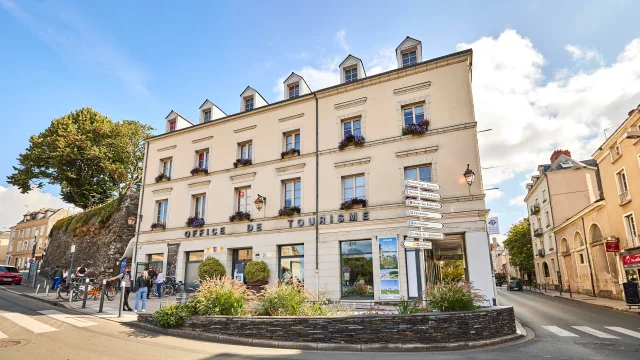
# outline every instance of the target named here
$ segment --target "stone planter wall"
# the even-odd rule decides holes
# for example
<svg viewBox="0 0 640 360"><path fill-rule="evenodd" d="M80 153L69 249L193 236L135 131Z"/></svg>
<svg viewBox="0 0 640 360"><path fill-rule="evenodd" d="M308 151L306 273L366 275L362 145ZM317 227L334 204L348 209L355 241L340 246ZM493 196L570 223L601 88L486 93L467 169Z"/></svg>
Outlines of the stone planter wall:
<svg viewBox="0 0 640 360"><path fill-rule="evenodd" d="M186 318L181 329L185 330L257 340L264 340L294 342L351 344L446 344L489 340L516 334L515 317L513 307L492 307L470 312L432 313L404 315L364 315L340 317L243 317L221 316L198 316ZM151 314L138 314L138 321L152 323Z"/></svg>

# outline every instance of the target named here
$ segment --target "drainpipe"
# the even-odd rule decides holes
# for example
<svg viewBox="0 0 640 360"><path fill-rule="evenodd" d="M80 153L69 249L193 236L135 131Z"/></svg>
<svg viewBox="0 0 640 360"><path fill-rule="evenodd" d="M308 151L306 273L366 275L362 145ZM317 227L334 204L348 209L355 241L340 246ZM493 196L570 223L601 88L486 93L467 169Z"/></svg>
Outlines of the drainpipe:
<svg viewBox="0 0 640 360"><path fill-rule="evenodd" d="M143 175L141 183L141 191L136 219L137 228L136 233L136 238L132 261L132 265L134 265L134 280L137 276L137 261L136 263L138 246L139 235L142 217L141 210L142 205L144 196L144 182L145 184L147 166L144 166L143 171ZM148 156L150 143L147 140L146 145L145 154L145 158L144 165L148 164Z"/></svg>
<svg viewBox="0 0 640 360"><path fill-rule="evenodd" d="M554 244L555 248L556 262L558 269L558 273L562 273L561 270L561 265L559 261L558 252L557 238L555 236L555 232L554 234ZM548 199L551 212L553 215L553 210L551 197L551 193L550 182L548 177L546 173L544 174L546 181L547 187L549 191L548 195ZM559 282L560 290L562 290L562 279L558 279L560 280ZM544 245L544 236L543 238L543 247ZM553 221L553 216L551 218ZM555 223L554 226L555 228Z"/></svg>
<svg viewBox="0 0 640 360"><path fill-rule="evenodd" d="M585 245L587 257L589 269L591 284L593 295L595 297L597 296L595 290L594 280L593 275L593 270L590 257L589 247L589 243L586 234L586 230L584 221L584 217L581 217L582 224L585 243Z"/></svg>
<svg viewBox="0 0 640 360"><path fill-rule="evenodd" d="M316 301L319 301L319 115L319 107L317 95L314 91L313 93L315 100L316 115L315 117L316 127L315 138L315 142L316 174L316 196L315 203L316 207L315 212L315 266L316 288Z"/></svg>

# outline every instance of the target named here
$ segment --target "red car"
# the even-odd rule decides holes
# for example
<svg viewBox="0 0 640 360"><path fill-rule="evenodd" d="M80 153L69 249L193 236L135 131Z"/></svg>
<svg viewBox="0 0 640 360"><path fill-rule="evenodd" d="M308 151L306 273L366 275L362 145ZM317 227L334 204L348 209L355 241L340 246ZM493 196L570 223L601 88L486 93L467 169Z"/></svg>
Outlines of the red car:
<svg viewBox="0 0 640 360"><path fill-rule="evenodd" d="M22 281L22 276L17 268L13 266L5 265L0 265L0 284L7 284L12 285L10 284L20 285Z"/></svg>

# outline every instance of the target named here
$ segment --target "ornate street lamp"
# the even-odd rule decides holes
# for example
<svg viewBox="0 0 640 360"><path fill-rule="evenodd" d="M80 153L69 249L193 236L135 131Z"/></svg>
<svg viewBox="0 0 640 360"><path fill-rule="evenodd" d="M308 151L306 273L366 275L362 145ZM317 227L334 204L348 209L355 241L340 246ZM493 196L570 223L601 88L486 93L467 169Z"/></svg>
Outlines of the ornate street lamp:
<svg viewBox="0 0 640 360"><path fill-rule="evenodd" d="M134 215L130 217L127 220L128 224L130 225L134 225L136 223L137 217Z"/></svg>
<svg viewBox="0 0 640 360"><path fill-rule="evenodd" d="M465 178L468 185L471 186L474 181L475 175L475 173L469 168L469 164L467 164L467 167L463 175L464 175Z"/></svg>
<svg viewBox="0 0 640 360"><path fill-rule="evenodd" d="M255 201L254 202L255 205L257 210L260 211L266 203L267 199L267 198L259 194L257 194L257 197Z"/></svg>

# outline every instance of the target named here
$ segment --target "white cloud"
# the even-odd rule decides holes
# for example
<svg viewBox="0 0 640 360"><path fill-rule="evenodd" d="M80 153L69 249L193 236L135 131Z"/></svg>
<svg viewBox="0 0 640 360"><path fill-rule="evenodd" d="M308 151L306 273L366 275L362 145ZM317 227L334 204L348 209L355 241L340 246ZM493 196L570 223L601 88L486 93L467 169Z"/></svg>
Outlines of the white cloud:
<svg viewBox="0 0 640 360"><path fill-rule="evenodd" d="M524 193L520 195L512 198L509 201L509 205L512 206L521 206L525 207L526 205L527 204L523 201L527 194L525 193Z"/></svg>
<svg viewBox="0 0 640 360"><path fill-rule="evenodd" d="M340 30L335 34L335 38L338 43L345 51L349 51L349 48L346 42L346 34L345 30Z"/></svg>
<svg viewBox="0 0 640 360"><path fill-rule="evenodd" d="M590 49L577 45L571 45L569 44L565 46L565 50L570 53L574 61L579 61L581 62L593 60L597 61L600 65L604 65L604 59L602 55L598 51L594 49Z"/></svg>
<svg viewBox="0 0 640 360"><path fill-rule="evenodd" d="M370 63L371 68L367 72L367 76L370 76L397 68L397 61L395 51L395 49L387 48L378 51Z"/></svg>
<svg viewBox="0 0 640 360"><path fill-rule="evenodd" d="M66 203L59 197L49 193L45 193L37 189L33 190L27 194L21 194L19 189L15 187L6 187L0 186L0 212L0 228L13 226L22 219L22 215L26 213L27 209L31 211L43 208L70 208L72 205Z"/></svg>
<svg viewBox="0 0 640 360"><path fill-rule="evenodd" d="M505 194L501 191L496 189L497 190L492 190L485 192L486 196L485 198L486 202L490 202L493 200L499 199L503 197L504 195Z"/></svg>
<svg viewBox="0 0 640 360"><path fill-rule="evenodd" d="M311 89L313 91L332 86L337 84L340 82L339 65L341 61L339 57L332 57L334 58L320 59L318 68L311 66L306 66L300 69L293 71L303 77ZM275 98L278 101L283 99L283 83L289 75L288 74L277 79L272 90L276 94Z"/></svg>
<svg viewBox="0 0 640 360"><path fill-rule="evenodd" d="M302 59L308 57L308 54L305 52L303 51L293 56L297 57L295 58Z"/></svg>
<svg viewBox="0 0 640 360"><path fill-rule="evenodd" d="M537 164L548 163L552 151L560 148L571 150L573 156L581 159L588 158L602 141L602 130L619 123L626 117L628 110L640 103L640 39L635 39L627 45L614 63L608 66L597 64L588 71L571 74L547 82L541 70L546 63L544 57L534 46L530 40L518 34L515 30L507 29L497 38L483 37L470 44L459 44L456 49L474 48L473 89L476 118L480 129L493 128L491 132L478 134L482 162L485 167L501 166L483 171L484 186L492 186L514 177L517 173L533 171ZM597 56L579 47L571 47L572 51L582 58Z"/></svg>

